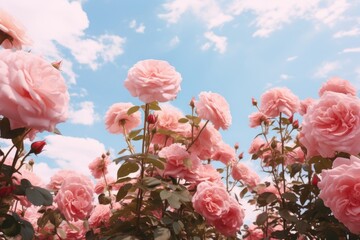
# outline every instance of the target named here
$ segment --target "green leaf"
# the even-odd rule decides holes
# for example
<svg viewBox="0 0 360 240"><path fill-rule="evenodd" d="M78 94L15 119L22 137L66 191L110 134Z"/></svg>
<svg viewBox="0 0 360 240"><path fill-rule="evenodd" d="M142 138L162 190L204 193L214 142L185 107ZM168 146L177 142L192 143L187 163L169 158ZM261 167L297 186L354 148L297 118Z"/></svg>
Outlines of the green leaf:
<svg viewBox="0 0 360 240"><path fill-rule="evenodd" d="M5 218L2 222L0 226L1 229L3 233L7 236L11 237L15 236L19 234L21 230L21 226L19 222L12 216L8 214L6 214L4 218Z"/></svg>
<svg viewBox="0 0 360 240"><path fill-rule="evenodd" d="M129 133L128 136L131 140L132 139L138 135L143 129L137 129L139 130L134 130Z"/></svg>
<svg viewBox="0 0 360 240"><path fill-rule="evenodd" d="M169 229L164 227L158 227L154 230L153 237L154 235L154 240L169 240L171 237L171 233Z"/></svg>
<svg viewBox="0 0 360 240"><path fill-rule="evenodd" d="M135 137L131 140L137 141L142 140L144 138L143 135L139 135Z"/></svg>
<svg viewBox="0 0 360 240"><path fill-rule="evenodd" d="M183 228L179 222L175 221L176 222L173 222L172 226L175 233L177 235L181 232Z"/></svg>
<svg viewBox="0 0 360 240"><path fill-rule="evenodd" d="M118 170L117 175L118 180L120 178L125 177L132 173L137 172L139 169L139 165L137 163L131 162L124 162L120 167Z"/></svg>
<svg viewBox="0 0 360 240"><path fill-rule="evenodd" d="M124 152L128 150L125 148L118 152L118 155L120 155L124 153Z"/></svg>
<svg viewBox="0 0 360 240"><path fill-rule="evenodd" d="M186 118L185 118L181 118L177 121L180 123L186 123L190 120Z"/></svg>
<svg viewBox="0 0 360 240"><path fill-rule="evenodd" d="M264 213L259 214L256 219L256 224L259 226L265 225L264 224L267 220L268 219L268 215L267 212L262 212Z"/></svg>
<svg viewBox="0 0 360 240"><path fill-rule="evenodd" d="M62 135L62 134L59 129L55 127L53 131L53 133L58 135Z"/></svg>
<svg viewBox="0 0 360 240"><path fill-rule="evenodd" d="M149 109L152 110L156 111L161 110L160 105L159 107L158 102L154 101L155 102L151 102L149 105Z"/></svg>
<svg viewBox="0 0 360 240"><path fill-rule="evenodd" d="M146 160L145 158L145 163L151 163L151 164L159 169L163 170L165 167L163 162L158 159L151 158L147 158Z"/></svg>
<svg viewBox="0 0 360 240"><path fill-rule="evenodd" d="M132 184L130 183L128 183L126 184L120 188L118 192L116 197L116 201L120 201L121 200L125 197L132 186Z"/></svg>
<svg viewBox="0 0 360 240"><path fill-rule="evenodd" d="M30 202L36 206L42 206L40 205L47 206L51 206L53 202L53 197L49 191L40 187L34 186L26 188L25 193L27 198Z"/></svg>
<svg viewBox="0 0 360 240"><path fill-rule="evenodd" d="M265 206L275 201L276 199L277 201L277 196L273 193L269 192L265 192L263 193L258 196L257 203L258 203L260 207Z"/></svg>
<svg viewBox="0 0 360 240"><path fill-rule="evenodd" d="M142 181L142 182L144 186L152 188L160 185L161 183L162 182L158 179L153 177L144 177Z"/></svg>
<svg viewBox="0 0 360 240"><path fill-rule="evenodd" d="M8 118L4 117L0 120L0 137L2 138L9 139L13 139L17 137L21 137L25 132L26 129L24 128L11 129L10 126L10 122Z"/></svg>
<svg viewBox="0 0 360 240"><path fill-rule="evenodd" d="M297 201L297 197L294 193L290 192L286 192L282 194L282 197L287 200L291 202L295 202L294 203Z"/></svg>
<svg viewBox="0 0 360 240"><path fill-rule="evenodd" d="M170 194L172 195L168 198L167 199L168 202L172 208L179 209L181 206L181 202L178 200L180 200L178 196L174 194Z"/></svg>
<svg viewBox="0 0 360 240"><path fill-rule="evenodd" d="M248 189L246 186L240 193L240 198L243 198L248 191Z"/></svg>
<svg viewBox="0 0 360 240"><path fill-rule="evenodd" d="M27 221L23 220L22 220L21 224L21 228L20 235L21 235L23 240L32 240L34 236L34 234L35 232L33 227L31 223Z"/></svg>
<svg viewBox="0 0 360 240"><path fill-rule="evenodd" d="M139 106L134 106L130 108L129 108L127 112L127 115L130 115L138 111L140 108Z"/></svg>
<svg viewBox="0 0 360 240"><path fill-rule="evenodd" d="M116 181L116 183L121 183L130 181L132 178L128 177L124 177L126 178L121 178Z"/></svg>
<svg viewBox="0 0 360 240"><path fill-rule="evenodd" d="M166 190L162 190L160 193L160 198L163 200L165 200L169 198L172 194L172 192Z"/></svg>
<svg viewBox="0 0 360 240"><path fill-rule="evenodd" d="M280 216L288 221L293 222L297 222L298 220L296 216L291 213L290 212L288 209L281 209L280 208L279 213Z"/></svg>

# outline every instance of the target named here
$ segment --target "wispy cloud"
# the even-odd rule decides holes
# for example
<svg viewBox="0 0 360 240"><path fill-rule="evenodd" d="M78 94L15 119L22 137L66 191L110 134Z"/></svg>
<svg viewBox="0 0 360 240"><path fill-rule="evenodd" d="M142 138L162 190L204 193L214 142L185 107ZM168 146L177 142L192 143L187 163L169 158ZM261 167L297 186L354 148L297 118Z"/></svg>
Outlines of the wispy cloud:
<svg viewBox="0 0 360 240"><path fill-rule="evenodd" d="M178 22L181 17L185 12L189 11L197 17L207 25L208 29L210 29L221 26L225 23L233 20L232 16L226 13L222 9L217 0L174 0L163 4L163 8L165 9L165 13L159 14L158 17L165 20L169 23L173 24Z"/></svg>
<svg viewBox="0 0 360 240"><path fill-rule="evenodd" d="M144 24L143 23L137 24L137 22L134 18L129 24L129 26L130 28L135 30L135 32L139 33L143 33L145 32L145 28L146 28Z"/></svg>
<svg viewBox="0 0 360 240"><path fill-rule="evenodd" d="M341 51L340 53L360 53L360 47L356 48L347 48Z"/></svg>
<svg viewBox="0 0 360 240"><path fill-rule="evenodd" d="M180 42L180 40L178 36L173 37L170 41L169 45L171 46L169 47L174 47L178 45Z"/></svg>
<svg viewBox="0 0 360 240"><path fill-rule="evenodd" d="M89 36L84 32L89 26L89 21L86 13L83 9L80 1L55 0L57 1L37 0L28 1L14 0L10 1L4 0L0 0L1 7L7 11L20 21L28 29L28 34L32 39L34 43L31 49L32 52L41 54L54 61L63 60L63 69L64 73L70 75L71 83L75 83L75 75L72 71L72 66L69 59L65 59L62 53L63 48L68 49L77 61L81 64L88 65L91 69L96 70L103 62L113 61L115 57L123 53L123 47L125 39L117 35L112 35L106 34L95 36ZM39 11L39 9L46 9L46 11ZM46 21L46 19L51 19L51 21Z"/></svg>
<svg viewBox="0 0 360 240"><path fill-rule="evenodd" d="M360 29L358 28L352 28L352 29L345 31L340 31L336 32L333 36L335 38L339 38L348 37L359 36L360 34Z"/></svg>
<svg viewBox="0 0 360 240"><path fill-rule="evenodd" d="M299 56L291 56L287 58L286 61L289 62L296 60L298 57Z"/></svg>
<svg viewBox="0 0 360 240"><path fill-rule="evenodd" d="M281 74L280 77L281 80L287 80L291 78L291 76L286 74Z"/></svg>
<svg viewBox="0 0 360 240"><path fill-rule="evenodd" d="M92 125L101 118L99 116L95 111L93 102L88 101L84 101L84 102L79 103L79 108L75 110L76 109L70 109L69 114L69 121L74 124L88 125Z"/></svg>
<svg viewBox="0 0 360 240"><path fill-rule="evenodd" d="M212 46L214 46L214 50L217 51L222 54L226 52L227 46L227 37L217 35L213 32L211 31L204 33L205 38L209 40L209 41L202 45L201 49L203 50L207 50Z"/></svg>
<svg viewBox="0 0 360 240"><path fill-rule="evenodd" d="M321 65L316 71L314 75L315 78L325 78L330 76L328 75L336 70L340 69L341 67L340 63L336 61L332 61L334 62L326 62Z"/></svg>

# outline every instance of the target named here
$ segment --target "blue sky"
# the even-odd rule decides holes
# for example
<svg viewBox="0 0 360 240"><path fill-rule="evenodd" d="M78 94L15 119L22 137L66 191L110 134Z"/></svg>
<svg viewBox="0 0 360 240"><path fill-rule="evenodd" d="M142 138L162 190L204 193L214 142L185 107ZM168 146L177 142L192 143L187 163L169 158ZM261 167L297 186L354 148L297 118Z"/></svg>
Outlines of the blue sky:
<svg viewBox="0 0 360 240"><path fill-rule="evenodd" d="M317 92L322 83L332 76L339 76L352 82L356 86L360 88L360 1L340 0L286 0L151 0L89 0L85 1L55 0L33 0L29 1L13 0L0 0L0 6L23 23L33 41L32 52L42 54L51 61L63 60L62 70L67 81L71 98L70 120L58 126L63 136L41 134L38 139L45 138L48 143L43 154L36 158L35 169L46 181L58 167L74 169L88 173L87 164L106 150L116 152L125 146L121 136L108 134L104 125L104 115L110 105L117 102L141 103L127 92L123 85L128 69L138 61L149 58L166 60L182 74L182 89L176 100L171 103L185 113L189 113L188 102L202 91L210 91L222 94L229 103L233 118L231 129L222 133L224 139L229 145L239 142L241 151L246 152L252 139L259 131L248 127L248 115L255 110L251 105L251 97L259 99L262 93L271 87L286 86L301 98L317 97ZM250 164L255 168L256 162Z"/></svg>

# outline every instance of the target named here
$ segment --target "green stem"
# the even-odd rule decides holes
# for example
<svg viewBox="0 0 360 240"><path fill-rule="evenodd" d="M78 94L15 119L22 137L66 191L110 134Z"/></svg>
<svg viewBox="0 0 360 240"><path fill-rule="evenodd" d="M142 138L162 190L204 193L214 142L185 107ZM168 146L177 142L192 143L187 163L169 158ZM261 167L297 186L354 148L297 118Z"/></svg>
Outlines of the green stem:
<svg viewBox="0 0 360 240"><path fill-rule="evenodd" d="M209 122L209 120L207 120L202 128L196 137L190 144L187 148L186 150L189 150L194 143L196 142L200 135L203 131Z"/></svg>

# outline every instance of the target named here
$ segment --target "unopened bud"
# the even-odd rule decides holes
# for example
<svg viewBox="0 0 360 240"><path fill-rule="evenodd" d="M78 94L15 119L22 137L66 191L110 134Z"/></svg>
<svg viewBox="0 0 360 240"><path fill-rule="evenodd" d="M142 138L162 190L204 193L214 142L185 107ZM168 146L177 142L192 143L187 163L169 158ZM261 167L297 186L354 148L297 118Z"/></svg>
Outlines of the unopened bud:
<svg viewBox="0 0 360 240"><path fill-rule="evenodd" d="M257 106L257 104L258 104L256 99L254 98L252 98L252 104L253 106Z"/></svg>
<svg viewBox="0 0 360 240"><path fill-rule="evenodd" d="M293 114L290 118L289 116L289 119L288 119L290 123L293 123Z"/></svg>
<svg viewBox="0 0 360 240"><path fill-rule="evenodd" d="M299 122L300 121L296 120L292 123L293 127L294 128L296 129L299 128Z"/></svg>
<svg viewBox="0 0 360 240"><path fill-rule="evenodd" d="M28 163L30 166L33 166L35 163L33 159L30 159Z"/></svg>
<svg viewBox="0 0 360 240"><path fill-rule="evenodd" d="M157 117L153 114L149 114L147 118L147 122L150 124L152 124L156 123L157 119Z"/></svg>
<svg viewBox="0 0 360 240"><path fill-rule="evenodd" d="M189 104L191 107L191 108L195 108L195 99L193 96Z"/></svg>
<svg viewBox="0 0 360 240"><path fill-rule="evenodd" d="M38 141L34 142L31 144L31 148L30 153L33 153L37 155L37 154L41 153L43 149L46 144L46 142L42 140L43 141Z"/></svg>
<svg viewBox="0 0 360 240"><path fill-rule="evenodd" d="M320 179L317 174L314 174L312 180L311 179L311 183L313 186L317 186L318 184L319 181L320 183Z"/></svg>
<svg viewBox="0 0 360 240"><path fill-rule="evenodd" d="M237 149L238 151L239 145L239 143L235 143L234 147L236 151Z"/></svg>
<svg viewBox="0 0 360 240"><path fill-rule="evenodd" d="M104 159L106 158L106 155L104 154L102 154L101 158Z"/></svg>
<svg viewBox="0 0 360 240"><path fill-rule="evenodd" d="M244 153L242 151L238 156L239 160L243 159L243 157Z"/></svg>
<svg viewBox="0 0 360 240"><path fill-rule="evenodd" d="M60 61L54 62L53 61L52 66L58 70L60 70L62 63L61 59Z"/></svg>

